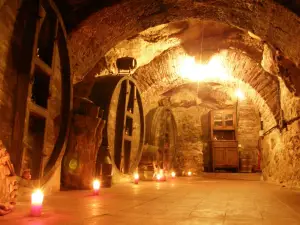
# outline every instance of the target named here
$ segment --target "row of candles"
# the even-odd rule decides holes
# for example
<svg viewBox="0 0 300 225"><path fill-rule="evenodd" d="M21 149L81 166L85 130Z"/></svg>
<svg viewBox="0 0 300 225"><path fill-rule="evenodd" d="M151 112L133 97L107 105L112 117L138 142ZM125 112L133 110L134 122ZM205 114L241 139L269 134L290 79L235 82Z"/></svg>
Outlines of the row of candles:
<svg viewBox="0 0 300 225"><path fill-rule="evenodd" d="M34 191L31 196L31 216L37 217L41 216L43 200L44 200L44 193L39 189L38 189ZM99 193L101 184L99 180L97 179L96 178L93 182L93 193L94 195L98 195Z"/></svg>
<svg viewBox="0 0 300 225"><path fill-rule="evenodd" d="M34 191L31 196L31 215L37 217L41 215L42 210L42 206L44 198L44 193L39 189L38 189ZM97 179L96 178L93 182L93 194L95 195L99 195L99 193L101 185L100 181ZM162 169L160 172L156 174L155 178L157 182L161 181L165 181L166 179L166 177ZM139 175L138 173L134 173L133 177L135 185L139 183ZM173 180L176 176L176 173L174 172L175 171L171 172L171 177ZM189 176L193 175L191 171L188 171L187 175Z"/></svg>
<svg viewBox="0 0 300 225"><path fill-rule="evenodd" d="M161 171L155 175L154 179L159 182L160 181L164 181L166 180L166 176L163 170L159 170ZM139 183L139 175L140 174L136 173L134 175L134 183L137 184ZM176 173L173 171L172 173L171 171L171 175L170 173L172 179L174 179L176 177ZM187 175L190 176L192 176L192 172L190 171L188 171Z"/></svg>

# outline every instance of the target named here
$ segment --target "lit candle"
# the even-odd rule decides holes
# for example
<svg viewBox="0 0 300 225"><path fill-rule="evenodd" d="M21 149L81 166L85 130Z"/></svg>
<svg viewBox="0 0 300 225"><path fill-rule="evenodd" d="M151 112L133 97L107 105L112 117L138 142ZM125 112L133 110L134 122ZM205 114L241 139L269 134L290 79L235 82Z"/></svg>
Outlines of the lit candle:
<svg viewBox="0 0 300 225"><path fill-rule="evenodd" d="M44 195L42 191L39 189L35 190L32 194L31 199L31 215L34 216L39 216L41 215L43 199L44 199Z"/></svg>
<svg viewBox="0 0 300 225"><path fill-rule="evenodd" d="M100 181L96 179L96 180L93 181L93 187L94 195L98 195L99 194L100 186Z"/></svg>
<svg viewBox="0 0 300 225"><path fill-rule="evenodd" d="M156 177L157 181L160 181L161 179L161 174L157 174Z"/></svg>
<svg viewBox="0 0 300 225"><path fill-rule="evenodd" d="M192 174L192 172L190 171L188 171L188 176L191 176Z"/></svg>
<svg viewBox="0 0 300 225"><path fill-rule="evenodd" d="M171 177L174 178L175 178L176 174L174 171L171 173Z"/></svg>
<svg viewBox="0 0 300 225"><path fill-rule="evenodd" d="M136 173L134 175L134 183L137 184L138 184L139 180L139 175L140 174Z"/></svg>
<svg viewBox="0 0 300 225"><path fill-rule="evenodd" d="M164 171L162 168L160 171L160 179L161 181L165 181L166 179L164 172Z"/></svg>

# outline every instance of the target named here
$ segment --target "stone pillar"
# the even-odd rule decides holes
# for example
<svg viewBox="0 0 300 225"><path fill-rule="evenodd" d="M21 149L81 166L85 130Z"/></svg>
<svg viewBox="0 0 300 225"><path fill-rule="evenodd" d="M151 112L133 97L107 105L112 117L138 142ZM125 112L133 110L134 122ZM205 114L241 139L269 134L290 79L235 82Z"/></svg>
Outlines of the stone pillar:
<svg viewBox="0 0 300 225"><path fill-rule="evenodd" d="M67 151L63 161L62 184L64 188L71 189L89 189L95 176L97 154L102 141L102 132L106 122L99 117L99 108L92 102L83 98L74 98L74 111L67 149Z"/></svg>

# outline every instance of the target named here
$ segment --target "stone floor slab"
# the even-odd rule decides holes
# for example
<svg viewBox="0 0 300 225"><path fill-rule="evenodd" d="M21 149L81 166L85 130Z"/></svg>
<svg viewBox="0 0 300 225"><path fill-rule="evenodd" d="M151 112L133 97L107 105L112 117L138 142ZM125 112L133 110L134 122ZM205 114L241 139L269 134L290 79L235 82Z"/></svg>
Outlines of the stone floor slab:
<svg viewBox="0 0 300 225"><path fill-rule="evenodd" d="M60 192L45 197L42 216L38 218L29 217L30 204L29 198L24 198L19 201L15 211L7 216L0 218L0 225L96 225L105 224L116 225L120 224L137 225L163 224L184 225L248 225L300 225L300 192L257 181L234 180L203 178L179 178L170 181L161 183L153 182L141 182L137 185L131 184L116 185L109 189L101 189L100 196L92 196L90 191L80 191Z"/></svg>

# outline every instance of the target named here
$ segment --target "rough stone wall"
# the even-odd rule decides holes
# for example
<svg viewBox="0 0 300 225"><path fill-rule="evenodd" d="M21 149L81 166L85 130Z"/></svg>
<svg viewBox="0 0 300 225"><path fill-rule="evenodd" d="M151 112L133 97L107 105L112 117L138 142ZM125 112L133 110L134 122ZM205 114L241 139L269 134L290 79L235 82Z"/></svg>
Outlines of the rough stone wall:
<svg viewBox="0 0 300 225"><path fill-rule="evenodd" d="M248 152L250 152L253 160L253 162L256 166L257 164L258 146L260 123L259 111L258 110L249 100L244 100L246 101L240 101L238 104L238 137L238 141L241 146L240 145L241 150Z"/></svg>
<svg viewBox="0 0 300 225"><path fill-rule="evenodd" d="M275 130L268 135L264 137L263 144L263 158L262 162L263 174L264 180L278 183L292 187L300 187L300 125L299 121L298 121L288 126L287 130L285 130L280 134L280 130Z"/></svg>
<svg viewBox="0 0 300 225"><path fill-rule="evenodd" d="M17 78L15 75L15 68L12 68L11 63L12 58L10 51L10 46L14 25L16 19L17 11L20 1L18 0L13 0L4 2L0 10L0 68L0 128L0 138L8 149L10 149L10 145L12 134L14 114L14 108L13 104L15 95L14 91L16 86ZM14 41L19 41L15 39Z"/></svg>
<svg viewBox="0 0 300 225"><path fill-rule="evenodd" d="M222 59L225 69L228 74L232 79L225 85L232 86L239 86L259 109L265 122L265 126L269 128L275 125L280 113L278 96L279 84L276 80L276 78L265 72L261 67L257 66L257 63L243 53L230 50L225 50L216 55ZM157 57L150 63L138 69L133 75L139 84L144 96L149 96L152 98L145 98L146 103L153 104L153 96L187 82L179 76L179 72L178 56L186 54L185 50L180 47L168 50ZM217 79L213 79L206 82L221 82Z"/></svg>
<svg viewBox="0 0 300 225"><path fill-rule="evenodd" d="M70 41L72 49L73 64L74 72L76 77L75 82L79 82L87 72L96 66L97 62L103 57L106 52L122 40L129 38L150 27L175 21L193 18L203 20L213 20L219 22L223 22L253 33L271 45L279 48L289 58L297 64L299 64L299 52L300 47L299 43L294 42L293 46L290 44L291 40L296 40L299 34L299 18L287 9L271 0L263 1L242 0L199 1L182 1L174 0L168 1L146 0L132 0L123 2L99 11L93 14L87 19L81 23L79 27L70 36ZM83 49L82 46L90 46Z"/></svg>
<svg viewBox="0 0 300 225"><path fill-rule="evenodd" d="M195 173L201 173L206 165L208 160L208 142L210 138L209 129L209 119L208 114L210 110L228 108L235 109L235 103L228 94L230 92L226 87L222 86L214 87L209 84L201 84L199 85L192 84L188 85L184 85L165 93L165 97L160 102L160 104L168 105L171 109L175 119L177 127L177 141L176 145L177 153L177 159L175 167L179 172L191 170ZM254 158L254 164L256 159L260 124L260 120L258 111L254 104L248 99L239 103L239 116L238 139L242 147L242 149L250 153Z"/></svg>
<svg viewBox="0 0 300 225"><path fill-rule="evenodd" d="M299 107L300 98L293 95L288 89L285 85L282 80L280 80L281 92L281 105L283 112L285 118L287 122L287 128L281 131L281 133L279 129L275 129L269 134L264 137L263 142L263 159L262 164L263 172L263 176L265 180L274 182L289 186L290 187L300 187L300 124L299 120L300 112L300 105Z"/></svg>
<svg viewBox="0 0 300 225"><path fill-rule="evenodd" d="M192 106L187 108L183 107L175 107L171 109L173 113L176 121L178 133L177 134L177 146L176 144L177 152L177 157L180 162L178 164L176 169L187 172L189 170L195 173L199 173L203 171L203 151L204 145L207 141L207 139L203 137L206 130L203 128L207 128L207 124L202 124L202 117L206 116L209 110L208 108L204 108L200 106Z"/></svg>

